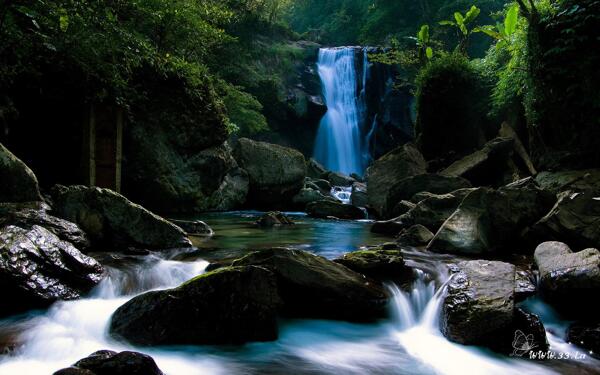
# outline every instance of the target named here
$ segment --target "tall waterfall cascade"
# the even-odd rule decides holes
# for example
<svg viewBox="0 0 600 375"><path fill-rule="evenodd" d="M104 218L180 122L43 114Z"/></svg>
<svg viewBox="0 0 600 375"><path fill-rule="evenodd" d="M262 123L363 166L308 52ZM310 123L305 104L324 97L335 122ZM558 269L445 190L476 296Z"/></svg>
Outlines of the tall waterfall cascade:
<svg viewBox="0 0 600 375"><path fill-rule="evenodd" d="M362 48L362 67L357 66L357 47L352 47L320 48L317 66L323 89L323 96L328 109L319 126L315 144L314 158L330 170L343 173L348 175L352 173L363 175L369 160L368 146L362 136L361 128L365 122L366 110L365 88L368 77L368 60L366 48Z"/></svg>

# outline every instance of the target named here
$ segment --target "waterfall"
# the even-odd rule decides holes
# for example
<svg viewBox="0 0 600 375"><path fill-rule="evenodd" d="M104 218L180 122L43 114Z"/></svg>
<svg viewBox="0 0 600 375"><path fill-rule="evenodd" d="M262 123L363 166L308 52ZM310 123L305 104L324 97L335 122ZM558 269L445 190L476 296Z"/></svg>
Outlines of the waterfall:
<svg viewBox="0 0 600 375"><path fill-rule="evenodd" d="M356 48L350 47L342 47L338 48L324 48L319 50L318 71L323 87L323 95L328 109L320 124L316 139L314 155L317 160L330 170L343 173L348 175L354 173L362 175L366 166L363 149L364 143L361 137L361 125L364 120L366 111L365 86L368 75L368 65L366 49L363 49L363 62L360 92L357 78L356 55Z"/></svg>

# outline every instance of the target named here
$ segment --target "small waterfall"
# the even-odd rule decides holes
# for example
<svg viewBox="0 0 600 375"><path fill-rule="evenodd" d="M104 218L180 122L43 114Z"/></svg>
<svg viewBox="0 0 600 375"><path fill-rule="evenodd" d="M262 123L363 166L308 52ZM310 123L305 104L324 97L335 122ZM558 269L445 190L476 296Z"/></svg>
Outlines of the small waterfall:
<svg viewBox="0 0 600 375"><path fill-rule="evenodd" d="M361 127L366 111L365 88L368 75L368 65L366 49L363 49L363 67L360 91L357 79L356 54L356 48L348 47L326 48L319 50L318 70L323 86L323 94L328 109L320 124L316 139L314 155L317 160L330 170L343 173L348 175L354 173L362 175L366 166L364 162L363 151L364 143L361 137Z"/></svg>

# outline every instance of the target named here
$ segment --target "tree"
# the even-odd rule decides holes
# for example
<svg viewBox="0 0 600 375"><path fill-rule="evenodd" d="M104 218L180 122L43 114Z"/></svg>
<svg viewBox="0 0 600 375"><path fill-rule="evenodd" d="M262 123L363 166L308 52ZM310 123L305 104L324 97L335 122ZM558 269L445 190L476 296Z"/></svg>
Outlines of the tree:
<svg viewBox="0 0 600 375"><path fill-rule="evenodd" d="M473 33L474 29L469 29L469 25L478 17L481 12L479 8L474 5L463 15L459 12L454 12L454 20L444 20L439 22L440 25L447 26L456 27L458 35L460 40L457 49L461 52L466 55L467 51L468 43L470 35Z"/></svg>

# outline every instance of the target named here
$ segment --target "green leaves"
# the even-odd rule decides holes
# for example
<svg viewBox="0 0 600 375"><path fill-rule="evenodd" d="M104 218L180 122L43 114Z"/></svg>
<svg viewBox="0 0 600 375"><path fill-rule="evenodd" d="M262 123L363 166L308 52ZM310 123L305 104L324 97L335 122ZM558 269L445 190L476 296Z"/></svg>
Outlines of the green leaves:
<svg viewBox="0 0 600 375"><path fill-rule="evenodd" d="M417 39L420 44L424 45L428 43L429 43L430 38L429 31L429 25L422 25L417 35Z"/></svg>
<svg viewBox="0 0 600 375"><path fill-rule="evenodd" d="M431 47L427 47L426 50L426 55L429 60L431 60L433 57L433 51Z"/></svg>
<svg viewBox="0 0 600 375"><path fill-rule="evenodd" d="M60 8L59 11L59 27L62 32L66 32L68 30L69 24L69 17L66 10L64 8Z"/></svg>
<svg viewBox="0 0 600 375"><path fill-rule="evenodd" d="M513 35L516 30L518 21L519 13L519 7L517 4L513 4L507 12L504 22L504 34L507 36Z"/></svg>
<svg viewBox="0 0 600 375"><path fill-rule="evenodd" d="M476 19L479 15L481 11L480 10L479 8L474 5L472 5L472 6L468 12L466 14L464 18L464 23L465 25L470 23Z"/></svg>
<svg viewBox="0 0 600 375"><path fill-rule="evenodd" d="M509 8L507 12L503 23L497 23L496 26L488 25L477 27L473 29L473 32L481 32L501 42L503 47L507 41L508 42L511 36L516 32L518 23L519 15L519 7L516 3Z"/></svg>

